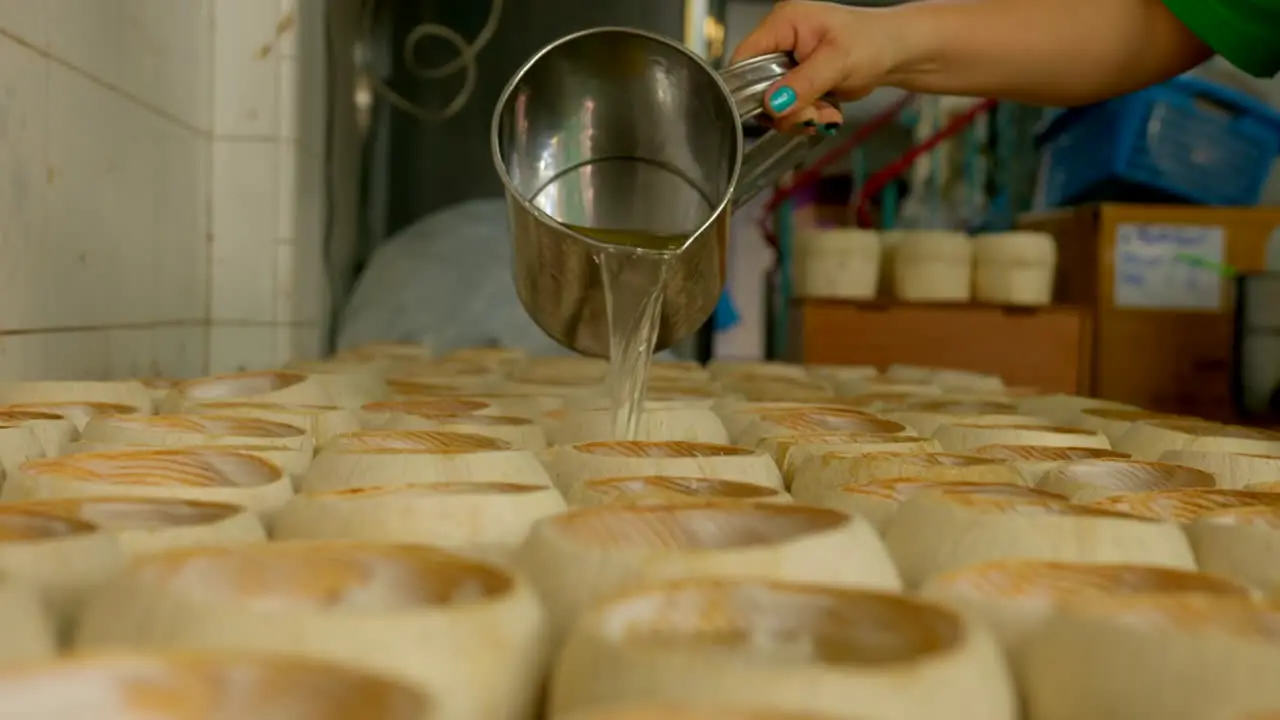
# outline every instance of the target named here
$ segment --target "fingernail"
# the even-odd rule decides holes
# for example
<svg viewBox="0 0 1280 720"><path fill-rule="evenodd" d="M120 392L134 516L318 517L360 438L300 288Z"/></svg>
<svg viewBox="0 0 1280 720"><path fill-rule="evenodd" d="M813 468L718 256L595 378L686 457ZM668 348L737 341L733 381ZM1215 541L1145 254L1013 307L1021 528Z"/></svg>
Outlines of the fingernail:
<svg viewBox="0 0 1280 720"><path fill-rule="evenodd" d="M813 120L807 120L802 123L802 125L808 128L817 128L817 123Z"/></svg>
<svg viewBox="0 0 1280 720"><path fill-rule="evenodd" d="M783 86L774 90L768 99L768 105L771 111L775 113L782 113L789 109L795 104L797 97L795 91L791 88L787 86Z"/></svg>
<svg viewBox="0 0 1280 720"><path fill-rule="evenodd" d="M836 135L839 131L841 127L841 123L827 123L822 126L822 132L827 135L832 136Z"/></svg>

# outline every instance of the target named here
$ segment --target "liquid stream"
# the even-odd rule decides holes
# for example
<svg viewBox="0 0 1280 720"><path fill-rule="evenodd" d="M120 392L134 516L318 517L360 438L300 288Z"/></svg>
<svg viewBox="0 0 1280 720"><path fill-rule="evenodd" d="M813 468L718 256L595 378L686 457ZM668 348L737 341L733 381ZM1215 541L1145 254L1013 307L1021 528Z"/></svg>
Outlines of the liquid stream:
<svg viewBox="0 0 1280 720"><path fill-rule="evenodd" d="M612 435L615 440L634 440L638 438L649 369L661 322L664 279L675 255L689 239L683 235L661 234L569 226L577 232L615 247L599 250L595 256L601 271L610 341L610 369L607 388L612 414Z"/></svg>

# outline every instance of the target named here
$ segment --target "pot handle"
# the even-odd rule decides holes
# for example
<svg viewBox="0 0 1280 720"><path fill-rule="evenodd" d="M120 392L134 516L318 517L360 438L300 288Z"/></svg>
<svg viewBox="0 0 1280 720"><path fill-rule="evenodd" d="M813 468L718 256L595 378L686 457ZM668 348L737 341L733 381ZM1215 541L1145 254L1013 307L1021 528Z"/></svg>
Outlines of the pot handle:
<svg viewBox="0 0 1280 720"><path fill-rule="evenodd" d="M770 185L782 174L802 164L816 148L826 143L830 138L813 135L793 135L770 130L748 150L744 151L738 180L731 198L733 205L741 205ZM724 69L719 74L728 87L740 120L746 123L764 113L764 91L796 66L796 62L788 54L775 53L747 60Z"/></svg>

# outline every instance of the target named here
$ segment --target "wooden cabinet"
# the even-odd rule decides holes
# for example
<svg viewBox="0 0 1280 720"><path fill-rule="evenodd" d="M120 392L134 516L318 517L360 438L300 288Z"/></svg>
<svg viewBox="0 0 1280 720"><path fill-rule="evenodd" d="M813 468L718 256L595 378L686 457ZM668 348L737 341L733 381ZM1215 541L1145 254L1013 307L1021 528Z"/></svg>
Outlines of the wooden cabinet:
<svg viewBox="0 0 1280 720"><path fill-rule="evenodd" d="M1028 309L974 305L935 305L802 300L793 304L789 326L791 358L804 363L865 364L880 366L899 363L952 368L999 374L1009 385L1033 387L1045 392L1088 393L1092 354L1089 312L1072 306Z"/></svg>

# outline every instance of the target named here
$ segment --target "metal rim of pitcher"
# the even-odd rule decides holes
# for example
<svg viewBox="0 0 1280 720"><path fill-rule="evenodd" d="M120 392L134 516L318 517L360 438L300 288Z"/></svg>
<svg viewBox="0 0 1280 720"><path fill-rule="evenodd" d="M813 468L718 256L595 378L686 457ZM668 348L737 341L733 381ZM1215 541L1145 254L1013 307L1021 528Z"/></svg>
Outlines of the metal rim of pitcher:
<svg viewBox="0 0 1280 720"><path fill-rule="evenodd" d="M529 69L547 54L563 45L591 35L618 32L639 36L662 43L680 52L708 70L729 103L733 105L732 91L719 72L709 66L704 59L683 45L671 39L648 31L618 26L606 26L579 31L563 37L543 47L522 64L504 88L496 104L491 122L491 155L499 176L509 196L515 196L523 208L541 220L554 224L557 228L597 248L606 249L615 247L575 231L536 206L512 185L502 154L499 133L504 108ZM714 223L729 206L740 176L745 142L742 120L736 111L732 115L738 149L733 160L733 166L726 192L701 226L689 234L685 247ZM764 58L755 58L744 62L760 61Z"/></svg>

